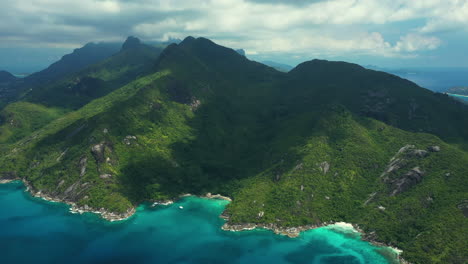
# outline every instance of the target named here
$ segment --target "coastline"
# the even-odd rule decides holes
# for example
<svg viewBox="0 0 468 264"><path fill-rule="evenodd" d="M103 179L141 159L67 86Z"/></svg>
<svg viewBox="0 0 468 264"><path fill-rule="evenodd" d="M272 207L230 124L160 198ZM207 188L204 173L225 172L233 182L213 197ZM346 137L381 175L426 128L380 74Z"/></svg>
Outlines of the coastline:
<svg viewBox="0 0 468 264"><path fill-rule="evenodd" d="M251 223L233 224L229 223L229 216L223 212L219 217L226 221L221 229L225 231L238 232L259 229L269 230L278 235L283 235L292 238L296 238L303 232L323 227L332 228L339 232L348 232L359 233L361 236L361 240L366 241L375 246L387 248L393 251L398 261L402 264L412 264L400 257L403 251L391 245L375 240L373 234L364 232L358 225L344 222L337 222L331 221L313 225L308 225L293 227L282 227L272 223L268 224L259 224ZM0 179L0 184L5 184L17 181L21 181L27 189L24 190L34 197L40 198L46 201L51 202L64 203L70 206L69 211L74 214L93 213L110 222L127 220L137 212L135 206L124 213L116 213L107 211L103 208L97 209L86 206L78 206L76 203L52 197L40 191L34 191L30 183L24 179L14 178L12 179ZM187 193L179 196L175 200L152 201L152 206L163 205L170 205L185 197L195 196L200 198L211 199L218 199L232 202L232 198L216 194L208 193L202 196Z"/></svg>
<svg viewBox="0 0 468 264"><path fill-rule="evenodd" d="M235 232L246 231L258 229L262 229L269 230L278 235L283 235L292 238L298 237L301 233L306 231L324 227L331 228L338 232L345 233L351 232L354 233L359 233L361 236L361 240L368 242L375 246L390 249L395 255L396 259L402 264L412 264L401 257L403 250L399 249L394 246L375 240L372 235L365 232L358 225L344 222L333 222L335 221L325 222L314 225L308 225L293 227L282 227L272 223L268 224L242 223L244 224L230 224L228 216L223 214L219 216L227 221L221 228L221 230Z"/></svg>
<svg viewBox="0 0 468 264"><path fill-rule="evenodd" d="M468 98L468 95L455 94L451 93L446 93L446 94L451 96L458 97Z"/></svg>
<svg viewBox="0 0 468 264"><path fill-rule="evenodd" d="M136 206L129 209L124 213L116 213L108 211L103 208L98 209L90 207L86 205L82 206L79 206L74 202L52 197L49 195L40 191L35 191L31 184L27 180L18 178L12 178L10 179L0 179L0 184L5 184L16 181L21 181L24 185L26 187L25 191L35 198L40 198L46 201L51 202L62 203L66 204L70 206L69 211L73 214L93 213L98 215L102 218L108 221L112 222L119 221L123 221L128 219L133 216L136 212ZM184 197L195 196L202 198L211 199L219 199L228 201L232 202L231 198L218 194L214 194L208 193L202 196L193 195L188 193L179 196L173 200L169 200L151 201L153 207L157 205L169 205Z"/></svg>

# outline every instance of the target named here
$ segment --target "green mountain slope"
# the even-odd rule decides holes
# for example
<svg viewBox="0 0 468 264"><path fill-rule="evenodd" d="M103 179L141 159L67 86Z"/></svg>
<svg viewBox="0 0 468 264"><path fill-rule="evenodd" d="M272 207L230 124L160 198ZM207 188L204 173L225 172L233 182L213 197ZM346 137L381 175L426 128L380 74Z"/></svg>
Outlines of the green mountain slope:
<svg viewBox="0 0 468 264"><path fill-rule="evenodd" d="M19 177L29 182L33 190L86 208L101 209L124 214L143 201L155 201L175 198L184 193L203 194L208 192L225 194L234 199L225 212L231 224L249 223L270 224L285 227L341 221L357 224L376 240L392 244L404 250L403 257L414 263L462 263L468 257L466 251L468 192L465 182L468 169L468 153L450 141L462 144L467 141L465 119L454 121L453 113L466 116L468 109L442 96L434 94L398 77L365 69L353 64L313 61L305 63L288 73L282 73L262 64L248 60L231 49L219 46L206 39L189 37L179 44L170 44L153 62L150 70L134 75L135 80L96 99L81 97L91 101L79 109L67 113L15 143L3 145L0 160L0 172L3 178ZM105 72L115 73L112 67L100 67L99 76L106 76ZM68 106L70 97L63 96L63 105L49 101L49 105ZM130 57L121 59L131 65ZM437 111L428 109L431 103Z"/></svg>
<svg viewBox="0 0 468 264"><path fill-rule="evenodd" d="M7 142L12 143L33 131L45 125L54 119L60 117L56 113L64 113L78 108L94 99L105 95L133 81L138 78L154 71L155 62L160 53L163 48L156 48L142 44L138 39L130 37L122 46L122 50L111 57L87 67L79 72L68 75L56 81L52 81L44 85L39 85L31 90L22 98L20 102L10 104L0 113L4 118L0 120L0 144Z"/></svg>

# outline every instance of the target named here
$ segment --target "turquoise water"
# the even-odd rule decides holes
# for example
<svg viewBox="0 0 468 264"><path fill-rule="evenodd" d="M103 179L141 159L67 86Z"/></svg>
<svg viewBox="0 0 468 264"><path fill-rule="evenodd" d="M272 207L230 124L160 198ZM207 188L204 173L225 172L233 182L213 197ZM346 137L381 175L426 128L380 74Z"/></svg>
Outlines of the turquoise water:
<svg viewBox="0 0 468 264"><path fill-rule="evenodd" d="M459 95L455 94L450 94L448 93L449 96L451 96L460 100L468 103L468 96Z"/></svg>
<svg viewBox="0 0 468 264"><path fill-rule="evenodd" d="M70 213L64 204L47 202L30 196L19 182L0 185L0 263L113 263L205 263L286 263L293 264L306 263L310 264L321 263L375 264L390 263L378 251L385 250L360 240L358 234L340 233L327 228L321 228L305 232L298 238L289 238L264 230L233 232L224 231L220 229L224 221L218 217L228 202L221 200L211 200L192 197L188 197L170 206L151 207L143 205L139 207L136 214L126 221L108 222L92 214L79 215Z"/></svg>

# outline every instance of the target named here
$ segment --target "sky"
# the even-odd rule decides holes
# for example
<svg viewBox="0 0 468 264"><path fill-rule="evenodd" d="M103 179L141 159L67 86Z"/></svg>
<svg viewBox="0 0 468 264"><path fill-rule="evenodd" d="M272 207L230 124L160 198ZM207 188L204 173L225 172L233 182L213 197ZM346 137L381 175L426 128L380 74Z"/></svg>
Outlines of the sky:
<svg viewBox="0 0 468 264"><path fill-rule="evenodd" d="M243 48L249 58L260 61L270 60L293 65L313 58L350 61L364 65L374 65L382 67L468 67L468 0L273 0L0 0L0 18L0 68L12 71L36 70L57 60L63 55L89 42L123 42L127 36L135 36L145 41L161 41L189 36L209 38L219 44L236 49Z"/></svg>

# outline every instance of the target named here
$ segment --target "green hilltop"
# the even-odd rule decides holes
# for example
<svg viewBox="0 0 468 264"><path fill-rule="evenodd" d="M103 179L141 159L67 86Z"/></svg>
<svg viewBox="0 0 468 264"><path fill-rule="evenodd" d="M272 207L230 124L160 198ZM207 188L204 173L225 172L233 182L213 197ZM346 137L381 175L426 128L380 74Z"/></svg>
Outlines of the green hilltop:
<svg viewBox="0 0 468 264"><path fill-rule="evenodd" d="M287 227L320 224L333 221L344 221L359 225L370 239L393 245L403 250L403 258L413 263L463 263L467 260L468 212L468 189L466 184L468 168L468 107L442 94L435 94L401 78L348 63L317 60L306 62L286 73L250 60L231 49L220 46L207 39L188 37L179 44L170 44L164 50L142 44L136 39L130 39L120 52L69 76L33 90L2 110L0 132L0 172L3 178L20 178L28 181L33 190L64 201L73 202L83 207L124 213L143 202L173 199L184 193L204 195L209 192L230 196L233 200L224 213L230 224L255 223Z"/></svg>

